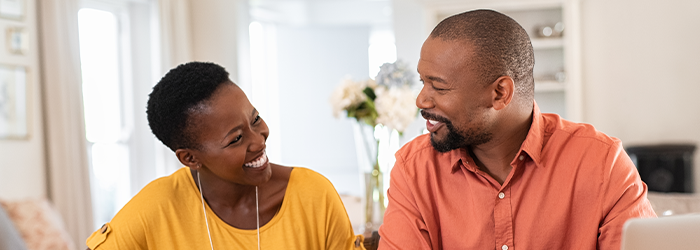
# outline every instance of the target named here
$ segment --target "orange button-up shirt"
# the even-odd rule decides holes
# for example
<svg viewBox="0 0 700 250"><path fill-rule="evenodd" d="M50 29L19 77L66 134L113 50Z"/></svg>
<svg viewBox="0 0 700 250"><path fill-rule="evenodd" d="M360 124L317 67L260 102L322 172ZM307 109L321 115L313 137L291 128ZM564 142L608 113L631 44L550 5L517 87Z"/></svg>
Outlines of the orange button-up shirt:
<svg viewBox="0 0 700 250"><path fill-rule="evenodd" d="M498 249L502 250L527 249L620 249L621 233L624 222L633 217L656 217L647 198L647 190L631 160L623 149L620 141L595 130L591 125L569 122L554 114L542 114L535 104L531 127L526 138L511 164L513 168L502 185L488 174L478 168L464 148L441 153L432 148L429 135L422 135L410 142L396 153L396 164L391 172L390 187L388 191L389 204L384 217L384 223L379 230L381 237L379 249Z"/></svg>

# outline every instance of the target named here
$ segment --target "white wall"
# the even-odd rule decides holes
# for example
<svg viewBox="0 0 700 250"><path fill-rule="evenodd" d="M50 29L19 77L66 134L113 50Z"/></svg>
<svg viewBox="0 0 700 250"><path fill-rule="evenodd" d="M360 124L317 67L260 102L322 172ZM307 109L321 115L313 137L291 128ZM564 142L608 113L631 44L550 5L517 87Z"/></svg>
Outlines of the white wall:
<svg viewBox="0 0 700 250"><path fill-rule="evenodd" d="M700 1L688 0L619 0L615 1L597 0L582 1L582 32L584 120L607 134L620 138L625 146L664 143L700 143L700 79L697 74L700 70L700 14ZM696 192L700 192L700 151L695 151L695 182Z"/></svg>
<svg viewBox="0 0 700 250"><path fill-rule="evenodd" d="M2 162L0 166L0 199L18 199L32 197L45 197L47 193L44 140L42 112L42 103L38 57L36 0L25 0L26 6L25 17L20 20L0 19L0 33L2 37L0 41L0 63L6 65L19 65L27 67L27 88L29 137L25 139L0 139L0 158ZM29 49L26 55L13 55L7 49L5 31L8 27L24 27L28 34L29 42Z"/></svg>
<svg viewBox="0 0 700 250"><path fill-rule="evenodd" d="M247 32L247 25L237 25L239 18L239 8L246 8L247 6L244 1L232 0L197 0L195 1L189 1L190 22L192 41L192 55L194 60L214 62L226 68L234 81L238 79L238 43L239 31L241 27L245 28Z"/></svg>
<svg viewBox="0 0 700 250"><path fill-rule="evenodd" d="M329 100L332 91L347 74L358 80L367 79L369 61L368 57L369 35L369 26L321 27L316 26L299 28L282 26L278 26L277 31L280 110L280 126L281 134L271 136L281 136L282 159L280 163L287 165L307 167L319 172L328 178L340 193L362 195L352 124L353 120L345 118L337 119L333 117Z"/></svg>

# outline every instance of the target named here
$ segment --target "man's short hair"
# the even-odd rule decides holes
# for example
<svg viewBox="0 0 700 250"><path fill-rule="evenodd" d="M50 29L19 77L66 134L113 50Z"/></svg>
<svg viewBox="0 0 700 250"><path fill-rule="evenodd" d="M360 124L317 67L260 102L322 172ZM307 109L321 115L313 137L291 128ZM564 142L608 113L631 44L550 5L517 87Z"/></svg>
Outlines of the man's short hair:
<svg viewBox="0 0 700 250"><path fill-rule="evenodd" d="M475 57L468 63L474 66L475 72L478 72L480 81L489 84L502 76L510 76L515 82L516 92L531 101L534 96L534 81L533 77L534 53L528 34L515 20L501 13L491 10L474 10L451 16L440 22L431 32L430 37L450 41L461 41L474 46Z"/></svg>
<svg viewBox="0 0 700 250"><path fill-rule="evenodd" d="M190 117L197 108L212 96L215 91L223 84L230 83L229 74L224 68L216 64L207 62L189 62L178 66L170 71L154 86L147 103L147 118L152 132L161 142L174 151L181 148L195 148L199 146L188 130L192 124Z"/></svg>

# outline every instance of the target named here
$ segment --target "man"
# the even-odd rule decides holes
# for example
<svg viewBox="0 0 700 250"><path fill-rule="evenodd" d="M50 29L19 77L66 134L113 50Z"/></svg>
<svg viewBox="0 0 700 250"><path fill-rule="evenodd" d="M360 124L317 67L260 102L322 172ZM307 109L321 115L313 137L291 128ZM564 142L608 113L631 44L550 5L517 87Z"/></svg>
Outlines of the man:
<svg viewBox="0 0 700 250"><path fill-rule="evenodd" d="M631 217L655 217L654 213L646 197L647 189L618 139L606 136L589 125L565 121L555 114L542 114L534 101L533 51L528 35L522 27L509 17L491 10L476 10L449 17L437 25L423 45L417 70L424 85L416 101L430 133L414 139L397 152L388 195L390 201L380 231L380 249L619 249L623 224Z"/></svg>

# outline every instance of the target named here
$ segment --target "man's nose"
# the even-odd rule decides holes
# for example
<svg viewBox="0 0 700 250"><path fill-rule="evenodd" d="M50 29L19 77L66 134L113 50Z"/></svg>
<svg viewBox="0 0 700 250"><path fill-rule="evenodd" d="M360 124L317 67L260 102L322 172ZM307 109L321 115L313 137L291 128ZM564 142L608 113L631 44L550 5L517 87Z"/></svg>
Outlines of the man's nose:
<svg viewBox="0 0 700 250"><path fill-rule="evenodd" d="M421 90L416 100L416 106L421 109L429 109L434 107L434 103L432 98L428 92L430 91L424 86Z"/></svg>

